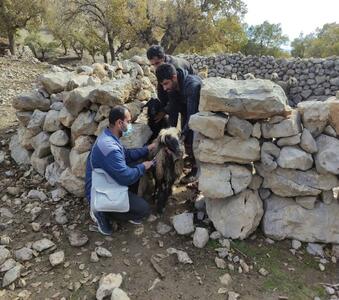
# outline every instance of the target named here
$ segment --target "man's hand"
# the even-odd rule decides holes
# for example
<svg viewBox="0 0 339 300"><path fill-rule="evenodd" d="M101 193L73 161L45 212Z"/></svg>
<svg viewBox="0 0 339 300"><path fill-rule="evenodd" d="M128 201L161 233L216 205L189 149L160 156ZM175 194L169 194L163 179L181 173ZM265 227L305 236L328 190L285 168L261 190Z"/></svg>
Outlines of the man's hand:
<svg viewBox="0 0 339 300"><path fill-rule="evenodd" d="M156 143L153 143L147 146L149 152L150 152L155 149L156 149L157 145Z"/></svg>
<svg viewBox="0 0 339 300"><path fill-rule="evenodd" d="M155 123L157 123L161 121L164 117L166 114L165 112L161 111L162 112L158 112L155 117L154 119Z"/></svg>
<svg viewBox="0 0 339 300"><path fill-rule="evenodd" d="M153 165L153 161L147 161L143 162L143 164L144 165L146 170L150 169Z"/></svg>

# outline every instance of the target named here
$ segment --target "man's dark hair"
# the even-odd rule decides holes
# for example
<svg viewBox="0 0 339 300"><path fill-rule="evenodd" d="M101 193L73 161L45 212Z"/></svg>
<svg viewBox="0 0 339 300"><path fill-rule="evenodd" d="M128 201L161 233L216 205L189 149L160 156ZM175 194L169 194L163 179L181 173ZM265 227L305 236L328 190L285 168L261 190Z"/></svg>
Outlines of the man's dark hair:
<svg viewBox="0 0 339 300"><path fill-rule="evenodd" d="M160 65L156 70L156 76L159 83L161 83L165 80L172 79L173 75L177 75L177 72L175 68L172 64L165 64L167 63Z"/></svg>
<svg viewBox="0 0 339 300"><path fill-rule="evenodd" d="M126 111L130 111L129 110L127 107L118 105L111 109L109 116L109 124L113 126L114 126L116 121L119 120L124 120L125 118Z"/></svg>
<svg viewBox="0 0 339 300"><path fill-rule="evenodd" d="M163 59L165 57L165 53L163 48L159 45L152 45L147 51L147 58L150 60L156 57L160 58L158 59Z"/></svg>

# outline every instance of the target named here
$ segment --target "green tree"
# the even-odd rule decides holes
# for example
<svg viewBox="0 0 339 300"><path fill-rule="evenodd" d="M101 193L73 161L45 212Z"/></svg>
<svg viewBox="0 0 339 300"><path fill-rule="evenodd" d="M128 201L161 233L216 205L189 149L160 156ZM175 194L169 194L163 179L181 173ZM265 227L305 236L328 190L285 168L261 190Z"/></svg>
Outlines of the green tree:
<svg viewBox="0 0 339 300"><path fill-rule="evenodd" d="M58 48L59 44L54 40L50 40L43 35L43 32L39 31L34 31L29 34L25 39L24 43L29 46L33 53L34 53L35 57L43 61L46 59L46 54L51 54Z"/></svg>
<svg viewBox="0 0 339 300"><path fill-rule="evenodd" d="M271 55L278 56L281 52L280 47L288 42L288 37L282 33L281 24L272 24L266 21L259 25L250 26L247 28L248 42L244 49L245 54L258 55Z"/></svg>
<svg viewBox="0 0 339 300"><path fill-rule="evenodd" d="M25 28L29 22L39 21L42 11L42 6L40 0L0 0L0 27L1 31L5 33L8 39L9 44L11 53L15 55L15 37L18 29Z"/></svg>

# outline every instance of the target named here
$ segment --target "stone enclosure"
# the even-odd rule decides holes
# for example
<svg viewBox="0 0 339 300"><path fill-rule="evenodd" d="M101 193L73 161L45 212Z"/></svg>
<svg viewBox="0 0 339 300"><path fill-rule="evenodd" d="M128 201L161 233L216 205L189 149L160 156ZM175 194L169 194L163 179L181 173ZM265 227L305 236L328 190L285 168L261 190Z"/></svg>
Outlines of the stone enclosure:
<svg viewBox="0 0 339 300"><path fill-rule="evenodd" d="M205 197L206 211L215 228L226 237L243 239L248 237L260 224L265 235L276 240L291 238L303 241L339 244L339 205L337 197L339 166L339 98L331 95L325 102L313 101L302 102L294 109L288 106L288 100L282 88L277 84L265 79L235 80L220 78L206 78L202 90L198 114L192 117L189 125L195 132L194 151L200 165L199 189ZM30 165L56 187L53 197L61 197L67 191L79 197L84 195L85 164L91 147L96 137L108 123L108 115L111 108L118 104L126 104L132 111L135 131L131 137L122 141L128 147L138 147L144 144L151 135L142 108L143 103L154 94L156 79L146 59L135 57L129 61L117 62L111 65L95 64L91 67L83 66L72 72L54 67L51 73L41 75L36 89L16 98L13 103L20 125L10 144L11 155L18 164ZM339 66L335 60L332 66L336 73Z"/></svg>
<svg viewBox="0 0 339 300"><path fill-rule="evenodd" d="M324 59L318 58L302 59L298 58L290 59L276 59L271 56L264 56L260 57L252 56L245 56L239 53L234 54L227 54L207 57L195 55L183 56L190 61L197 70L208 68L208 77L218 77L244 79L249 72L257 78L266 79L271 79L274 73L276 82L283 86L288 95L290 106L296 106L300 101L311 100L325 100L330 96L334 96L339 87L339 57L331 57ZM296 82L287 83L290 77L296 78Z"/></svg>

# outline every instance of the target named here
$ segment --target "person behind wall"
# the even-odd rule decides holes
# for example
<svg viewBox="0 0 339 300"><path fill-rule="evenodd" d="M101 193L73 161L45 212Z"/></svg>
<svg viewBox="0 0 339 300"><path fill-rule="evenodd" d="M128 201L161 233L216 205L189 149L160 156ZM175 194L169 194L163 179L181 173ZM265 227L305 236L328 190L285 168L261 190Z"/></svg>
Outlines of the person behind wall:
<svg viewBox="0 0 339 300"><path fill-rule="evenodd" d="M141 159L146 158L148 154L155 146L154 144L135 149L127 149L120 143L120 137L129 135L132 131L131 116L129 109L123 106L115 106L111 111L109 115L109 127L104 130L98 137L88 157L86 167L86 181L85 185L86 195L90 205L90 214L93 220L98 226L99 232L105 235L110 235L112 232L111 219L123 221L128 221L133 224L141 224L142 220L150 214L150 207L146 201L132 192L128 191L129 210L126 212L105 212L95 211L94 206L91 200L92 178L92 170L98 168L104 171L121 186L133 186L155 162L149 161L145 161L142 163L136 163Z"/></svg>
<svg viewBox="0 0 339 300"><path fill-rule="evenodd" d="M188 123L192 115L198 112L198 108L200 99L200 93L202 82L199 76L190 74L185 70L180 68L176 69L173 65L165 63L157 67L156 72L156 76L159 83L167 94L169 98L168 108L169 120L173 119L179 112L181 115L181 121L182 139L184 140L186 153L190 159L192 168L190 172L180 181L185 184L196 181L198 174L198 169L196 160L193 151L193 131L189 129Z"/></svg>

